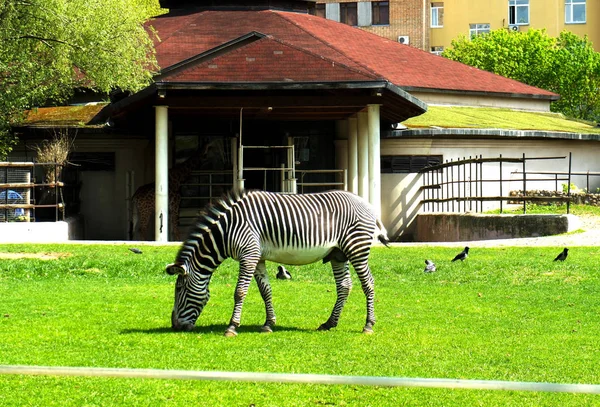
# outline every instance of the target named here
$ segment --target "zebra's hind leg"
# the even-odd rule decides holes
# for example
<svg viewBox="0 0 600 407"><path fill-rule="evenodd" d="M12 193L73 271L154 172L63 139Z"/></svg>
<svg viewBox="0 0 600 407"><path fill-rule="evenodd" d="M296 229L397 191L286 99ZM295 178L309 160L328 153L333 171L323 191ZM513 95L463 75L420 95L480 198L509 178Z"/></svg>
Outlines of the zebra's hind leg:
<svg viewBox="0 0 600 407"><path fill-rule="evenodd" d="M318 330L328 330L337 326L340 316L350 292L352 287L352 281L350 275L348 261L341 261L331 258L331 262L336 285L337 298L331 314L328 320L319 326Z"/></svg>
<svg viewBox="0 0 600 407"><path fill-rule="evenodd" d="M260 293L265 305L266 315L266 320L261 330L263 333L271 333L276 323L276 318L272 301L272 292L266 268L265 261L258 262L254 275Z"/></svg>
<svg viewBox="0 0 600 407"><path fill-rule="evenodd" d="M362 333L369 334L373 333L373 326L376 322L374 311L374 280L368 264L368 257L369 253L367 250L366 256L357 257L350 260L359 278L366 300L367 316L365 325Z"/></svg>

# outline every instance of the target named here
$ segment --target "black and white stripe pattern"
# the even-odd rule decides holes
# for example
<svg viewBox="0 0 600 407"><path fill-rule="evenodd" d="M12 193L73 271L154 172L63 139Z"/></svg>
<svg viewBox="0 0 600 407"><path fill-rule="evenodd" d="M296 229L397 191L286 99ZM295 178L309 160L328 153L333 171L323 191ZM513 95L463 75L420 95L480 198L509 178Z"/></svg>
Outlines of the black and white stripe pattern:
<svg viewBox="0 0 600 407"><path fill-rule="evenodd" d="M212 206L208 207L200 217L196 226L182 246L175 262L167 267L168 274L178 274L172 318L173 328L177 330L191 330L209 298L208 284L213 272L221 262L230 257L240 262L240 269L234 297L235 303L227 335L236 335L236 329L240 324L242 305L252 278L256 280L266 308L266 320L262 330L270 332L276 321L271 298L271 288L265 266L265 260L286 264L301 265L321 260L331 262L337 289L337 299L330 317L318 329L326 330L336 326L352 285L349 269L350 262L357 273L367 300L367 315L364 332L371 332L375 322L374 309L374 281L368 265L370 250L375 237L385 244L389 242L385 229L368 203L356 195L343 191L298 195L252 191L239 194L231 193Z"/></svg>

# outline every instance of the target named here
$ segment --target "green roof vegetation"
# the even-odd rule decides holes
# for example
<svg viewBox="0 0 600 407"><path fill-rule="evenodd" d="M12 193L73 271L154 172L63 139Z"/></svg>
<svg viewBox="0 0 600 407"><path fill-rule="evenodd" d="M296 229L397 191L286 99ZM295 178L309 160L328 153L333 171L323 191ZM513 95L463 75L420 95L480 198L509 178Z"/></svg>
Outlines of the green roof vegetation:
<svg viewBox="0 0 600 407"><path fill-rule="evenodd" d="M493 129L547 131L592 134L600 134L600 128L586 122L568 119L559 113L543 112L531 112L521 111L504 108L470 107L442 106L429 106L427 112L419 116L411 118L402 123L411 129L442 127L446 128Z"/></svg>
<svg viewBox="0 0 600 407"><path fill-rule="evenodd" d="M26 112L26 117L22 125L33 127L39 126L43 127L50 126L69 126L82 127L87 125L106 105L106 103L69 106L64 106L37 108L32 109Z"/></svg>

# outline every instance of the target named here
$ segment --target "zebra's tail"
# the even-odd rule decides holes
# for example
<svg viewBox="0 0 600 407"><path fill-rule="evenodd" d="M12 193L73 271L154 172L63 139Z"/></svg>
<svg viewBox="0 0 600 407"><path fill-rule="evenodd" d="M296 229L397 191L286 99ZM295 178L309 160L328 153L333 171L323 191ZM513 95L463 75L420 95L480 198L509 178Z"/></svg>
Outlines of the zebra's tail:
<svg viewBox="0 0 600 407"><path fill-rule="evenodd" d="M378 226L379 232L377 235L377 239L383 244L387 247L389 247L390 240L387 234L387 231L380 219L376 219L376 224L377 228Z"/></svg>

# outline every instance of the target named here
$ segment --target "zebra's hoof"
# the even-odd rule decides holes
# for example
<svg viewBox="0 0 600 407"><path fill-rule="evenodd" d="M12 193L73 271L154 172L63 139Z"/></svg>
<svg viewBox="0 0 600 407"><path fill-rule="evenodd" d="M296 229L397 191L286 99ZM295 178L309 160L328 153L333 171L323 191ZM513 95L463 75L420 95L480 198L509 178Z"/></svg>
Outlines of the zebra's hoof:
<svg viewBox="0 0 600 407"><path fill-rule="evenodd" d="M317 329L319 331L327 331L331 329L331 326L330 326L326 324L324 324L320 325Z"/></svg>
<svg viewBox="0 0 600 407"><path fill-rule="evenodd" d="M372 335L374 332L372 328L365 327L365 329L364 327L362 333L366 335Z"/></svg>
<svg viewBox="0 0 600 407"><path fill-rule="evenodd" d="M261 333L272 333L273 331L273 330L270 325L265 325L261 327Z"/></svg>
<svg viewBox="0 0 600 407"><path fill-rule="evenodd" d="M230 328L226 330L224 334L225 337L234 337L238 335L238 334L235 329L232 329Z"/></svg>

